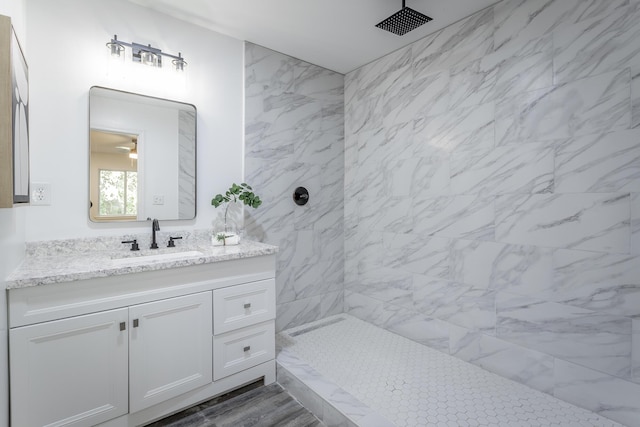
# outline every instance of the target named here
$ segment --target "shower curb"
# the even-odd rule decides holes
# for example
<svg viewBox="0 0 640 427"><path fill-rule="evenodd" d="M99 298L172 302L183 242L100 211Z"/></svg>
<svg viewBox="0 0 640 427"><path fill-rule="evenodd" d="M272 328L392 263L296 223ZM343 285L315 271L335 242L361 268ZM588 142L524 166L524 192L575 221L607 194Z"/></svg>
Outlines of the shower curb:
<svg viewBox="0 0 640 427"><path fill-rule="evenodd" d="M328 427L395 427L397 426L330 380L324 377L286 348L278 348L276 360L277 382Z"/></svg>

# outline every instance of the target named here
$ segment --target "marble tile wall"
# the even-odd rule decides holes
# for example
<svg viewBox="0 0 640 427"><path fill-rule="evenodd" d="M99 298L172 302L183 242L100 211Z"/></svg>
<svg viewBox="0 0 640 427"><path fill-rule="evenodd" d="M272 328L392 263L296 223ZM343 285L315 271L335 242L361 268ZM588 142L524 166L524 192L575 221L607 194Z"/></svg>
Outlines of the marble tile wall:
<svg viewBox="0 0 640 427"><path fill-rule="evenodd" d="M277 329L280 330L343 312L344 236L344 76L308 63L250 43L245 44L245 178L264 202L259 209L245 209L245 226L248 237L280 246L277 264ZM309 202L304 206L295 205L291 196L297 186L305 186L310 194Z"/></svg>
<svg viewBox="0 0 640 427"><path fill-rule="evenodd" d="M195 168L196 162L196 150L195 135L191 132L185 130L192 129L196 129L196 112L181 110L179 113L179 147L178 154L180 167L178 173L179 190L178 211L178 218L183 219L191 219L195 217L196 198L196 172Z"/></svg>
<svg viewBox="0 0 640 427"><path fill-rule="evenodd" d="M345 75L345 221L345 311L358 317L631 426L640 426L640 0L506 0Z"/></svg>

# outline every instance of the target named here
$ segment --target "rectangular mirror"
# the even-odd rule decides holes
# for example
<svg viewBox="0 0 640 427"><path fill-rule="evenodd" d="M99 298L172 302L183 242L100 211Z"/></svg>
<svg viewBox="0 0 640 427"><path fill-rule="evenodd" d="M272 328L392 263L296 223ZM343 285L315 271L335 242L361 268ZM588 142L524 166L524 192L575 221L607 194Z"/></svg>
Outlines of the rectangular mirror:
<svg viewBox="0 0 640 427"><path fill-rule="evenodd" d="M196 107L189 104L94 86L90 89L89 152L90 220L95 222L142 221L152 218L163 220L186 220L195 218L196 212Z"/></svg>

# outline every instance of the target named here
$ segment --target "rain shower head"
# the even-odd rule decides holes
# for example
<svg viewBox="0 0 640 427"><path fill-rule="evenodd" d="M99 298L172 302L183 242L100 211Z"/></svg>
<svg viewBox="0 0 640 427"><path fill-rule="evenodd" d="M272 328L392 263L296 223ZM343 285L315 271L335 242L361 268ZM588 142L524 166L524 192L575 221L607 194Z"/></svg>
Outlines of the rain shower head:
<svg viewBox="0 0 640 427"><path fill-rule="evenodd" d="M404 5L406 0L402 0L402 9L384 20L377 24L376 27L380 28L401 36L428 22L433 19Z"/></svg>

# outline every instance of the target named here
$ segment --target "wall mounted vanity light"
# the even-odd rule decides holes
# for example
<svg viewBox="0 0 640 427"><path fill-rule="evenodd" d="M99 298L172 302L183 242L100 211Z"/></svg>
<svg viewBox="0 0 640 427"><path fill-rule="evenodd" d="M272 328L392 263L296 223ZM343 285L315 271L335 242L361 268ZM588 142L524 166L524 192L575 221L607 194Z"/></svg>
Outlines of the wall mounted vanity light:
<svg viewBox="0 0 640 427"><path fill-rule="evenodd" d="M132 49L132 60L147 65L157 67L162 67L162 57L174 58L171 61L177 71L183 71L187 64L180 52L177 56L163 52L159 49L155 48L150 45L144 45L132 42L133 43L127 43L117 39L117 35L114 35L110 42L106 43L107 48L110 50L112 56L119 57L124 54L126 46Z"/></svg>

